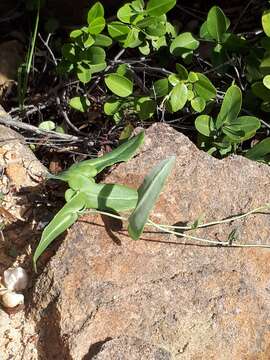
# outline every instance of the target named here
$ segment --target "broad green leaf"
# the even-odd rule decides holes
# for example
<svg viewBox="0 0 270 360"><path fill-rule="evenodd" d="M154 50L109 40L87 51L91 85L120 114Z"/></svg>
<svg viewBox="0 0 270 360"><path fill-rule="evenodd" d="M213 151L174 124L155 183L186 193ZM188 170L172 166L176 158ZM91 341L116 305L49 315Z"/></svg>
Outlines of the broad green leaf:
<svg viewBox="0 0 270 360"><path fill-rule="evenodd" d="M97 46L108 47L112 45L112 39L109 37L105 35L101 34L98 34L94 36L95 45Z"/></svg>
<svg viewBox="0 0 270 360"><path fill-rule="evenodd" d="M270 10L268 9L264 11L262 17L262 26L265 33L269 38L270 36Z"/></svg>
<svg viewBox="0 0 270 360"><path fill-rule="evenodd" d="M96 19L102 17L100 18L104 18L104 10L103 6L100 2L96 2L90 9L87 16L87 20L88 24L89 24L95 20Z"/></svg>
<svg viewBox="0 0 270 360"><path fill-rule="evenodd" d="M226 16L221 9L217 6L213 6L208 13L207 20L207 28L208 32L212 38L219 42L221 42L223 34L226 32L229 27L230 23L229 19Z"/></svg>
<svg viewBox="0 0 270 360"><path fill-rule="evenodd" d="M130 30L128 26L122 23L117 21L112 21L114 22L109 23L107 27L108 27L108 31L110 36L114 39L121 41L123 41L126 37Z"/></svg>
<svg viewBox="0 0 270 360"><path fill-rule="evenodd" d="M88 160L84 161L81 161L83 162L73 164L70 168L56 175L51 175L53 174L48 175L48 178L53 179L61 180L62 181L69 182L73 177L77 177L77 175L84 176L90 178L92 178L97 175L97 169L93 166L90 165L86 163Z"/></svg>
<svg viewBox="0 0 270 360"><path fill-rule="evenodd" d="M89 106L90 106L90 102L85 96L81 96L79 97L74 97L70 99L69 103L70 107L71 107L76 110L82 112L86 112Z"/></svg>
<svg viewBox="0 0 270 360"><path fill-rule="evenodd" d="M266 88L262 82L254 82L256 83L252 84L251 89L253 94L264 101L270 101L270 89Z"/></svg>
<svg viewBox="0 0 270 360"><path fill-rule="evenodd" d="M121 21L125 23L130 23L131 19L131 16L135 14L134 10L131 8L130 4L125 4L124 6L120 7L120 8L117 12L117 18Z"/></svg>
<svg viewBox="0 0 270 360"><path fill-rule="evenodd" d="M163 161L153 168L151 172L146 176L142 184L138 190L138 202L136 207L133 212L130 216L128 220L129 221L128 232L132 239L137 240L142 233L145 225L148 219L150 213L153 208L158 197L173 166L175 162L175 157L173 156Z"/></svg>
<svg viewBox="0 0 270 360"><path fill-rule="evenodd" d="M68 228L76 221L80 212L84 209L85 203L82 194L79 193L72 198L54 217L51 222L47 225L43 231L40 241L36 249L33 257L33 261L35 270L36 270L36 264L38 259L52 242L54 240Z"/></svg>
<svg viewBox="0 0 270 360"><path fill-rule="evenodd" d="M120 64L117 68L116 72L119 76L120 75L124 76L128 74L129 72L128 66L125 64Z"/></svg>
<svg viewBox="0 0 270 360"><path fill-rule="evenodd" d="M93 186L95 183L93 179L94 178L89 178L85 175L84 174L82 169L80 169L80 172L76 171L75 170L72 174L72 170L70 170L70 178L68 182L69 187L74 191L90 191Z"/></svg>
<svg viewBox="0 0 270 360"><path fill-rule="evenodd" d="M207 137L210 137L215 131L215 127L213 118L208 115L201 115L197 117L195 121L195 126L198 132L203 135Z"/></svg>
<svg viewBox="0 0 270 360"><path fill-rule="evenodd" d="M106 54L103 48L97 46L93 46L89 48L85 51L85 52L87 59L91 65L94 65L104 63L106 56Z"/></svg>
<svg viewBox="0 0 270 360"><path fill-rule="evenodd" d="M169 90L169 88L168 79L166 78L162 79L160 79L154 82L153 87L153 96L156 97L162 97L167 95Z"/></svg>
<svg viewBox="0 0 270 360"><path fill-rule="evenodd" d="M73 190L69 188L69 190L68 188L65 192L65 201L68 202L69 202L76 193L77 192Z"/></svg>
<svg viewBox="0 0 270 360"><path fill-rule="evenodd" d="M170 83L170 84L174 86L178 84L181 80L180 76L177 74L170 74L168 78L168 79Z"/></svg>
<svg viewBox="0 0 270 360"><path fill-rule="evenodd" d="M137 12L142 12L144 8L144 0L133 0L131 3L131 7Z"/></svg>
<svg viewBox="0 0 270 360"><path fill-rule="evenodd" d="M205 75L200 73L196 73L198 79L194 84L194 90L197 94L200 97L206 101L208 101L215 98L216 96L216 89L212 83Z"/></svg>
<svg viewBox="0 0 270 360"><path fill-rule="evenodd" d="M54 122L50 120L46 121L44 121L39 124L38 128L46 131L53 131L55 128L56 127L55 122Z"/></svg>
<svg viewBox="0 0 270 360"><path fill-rule="evenodd" d="M55 175L48 175L49 178L57 179L62 181L69 182L74 176L81 175L85 176L89 178L93 178L94 177L105 168L113 165L119 162L125 162L132 158L138 149L144 141L144 132L139 133L139 134L123 143L115 149L108 153L98 158L87 160L82 161L74 164L68 169L59 174Z"/></svg>
<svg viewBox="0 0 270 360"><path fill-rule="evenodd" d="M222 127L222 131L229 139L233 141L238 142L242 141L242 137L243 139L245 135L245 132L239 127L235 125L227 125Z"/></svg>
<svg viewBox="0 0 270 360"><path fill-rule="evenodd" d="M145 41L139 48L139 50L142 54L146 56L150 54L150 49L149 42Z"/></svg>
<svg viewBox="0 0 270 360"><path fill-rule="evenodd" d="M172 112L176 112L180 110L185 106L187 99L187 91L188 93L187 86L183 83L178 83L173 89L171 92L171 94L169 100Z"/></svg>
<svg viewBox="0 0 270 360"><path fill-rule="evenodd" d="M191 105L193 109L197 112L201 112L205 109L206 103L206 101L202 98L200 97L196 97L191 100Z"/></svg>
<svg viewBox="0 0 270 360"><path fill-rule="evenodd" d="M195 95L193 91L188 89L187 96L187 100L190 101L194 99Z"/></svg>
<svg viewBox="0 0 270 360"><path fill-rule="evenodd" d="M188 80L192 83L196 83L199 79L198 75L200 74L192 71L188 74Z"/></svg>
<svg viewBox="0 0 270 360"><path fill-rule="evenodd" d="M100 72L104 70L104 68L105 70L107 66L106 62L104 62L102 63L90 65L90 69L92 74Z"/></svg>
<svg viewBox="0 0 270 360"><path fill-rule="evenodd" d="M87 48L91 47L95 42L94 38L89 34L88 35L88 36L86 40L84 41L83 42L84 47Z"/></svg>
<svg viewBox="0 0 270 360"><path fill-rule="evenodd" d="M115 73L113 73L106 76L105 79L106 86L115 94L121 97L127 97L131 95L133 91L133 84L128 78Z"/></svg>
<svg viewBox="0 0 270 360"><path fill-rule="evenodd" d="M105 103L104 104L104 111L106 115L111 116L115 114L120 108L122 103L120 103L122 102L113 98L111 98Z"/></svg>
<svg viewBox="0 0 270 360"><path fill-rule="evenodd" d="M81 36L83 33L84 32L80 29L76 29L76 30L71 31L70 36L70 38L74 40Z"/></svg>
<svg viewBox="0 0 270 360"><path fill-rule="evenodd" d="M138 112L139 117L141 121L143 121L148 119L152 117L156 111L156 102L149 97L142 97L138 99L136 103L136 109Z"/></svg>
<svg viewBox="0 0 270 360"><path fill-rule="evenodd" d="M188 78L188 72L186 68L182 65L178 63L176 65L176 70L181 80L187 80Z"/></svg>
<svg viewBox="0 0 270 360"><path fill-rule="evenodd" d="M200 34L199 32L200 38L202 38L208 40L212 40L212 36L209 34L207 26L207 21L206 21L201 25L200 30Z"/></svg>
<svg viewBox="0 0 270 360"><path fill-rule="evenodd" d="M235 140L239 140L243 141L247 140L255 135L256 131L260 128L261 125L259 119L255 117L251 116L242 116L240 117L239 117L229 125L224 128L223 127L223 132L228 136L233 139L231 135L232 134ZM234 135L233 133L234 131L235 133ZM240 134L238 135L235 134Z"/></svg>
<svg viewBox="0 0 270 360"><path fill-rule="evenodd" d="M123 47L126 48L134 48L139 46L142 42L139 38L139 33L141 32L137 29L135 28L131 28L124 42L123 43Z"/></svg>
<svg viewBox="0 0 270 360"><path fill-rule="evenodd" d="M266 88L269 89L270 89L270 75L266 75L263 79L263 83Z"/></svg>
<svg viewBox="0 0 270 360"><path fill-rule="evenodd" d="M73 168L77 167L78 168L82 167L82 165L87 167L94 168L98 174L100 172L105 168L119 162L125 162L132 158L139 147L140 147L144 140L144 132L140 132L139 134L123 143L115 149L108 153L98 158L89 160L82 161L81 163L72 165Z"/></svg>
<svg viewBox="0 0 270 360"><path fill-rule="evenodd" d="M242 103L242 95L241 91L239 87L235 85L231 85L227 90L224 97L221 108L216 121L216 126L218 130L223 124L229 125L230 124L237 119L239 113L241 109Z"/></svg>
<svg viewBox="0 0 270 360"><path fill-rule="evenodd" d="M113 184L99 184L93 183L90 189L86 191L83 191L83 196L86 206L86 208L90 208L102 210L108 210L112 211L117 212L127 211L135 208L138 200L138 195L137 190L128 187L123 185Z"/></svg>
<svg viewBox="0 0 270 360"><path fill-rule="evenodd" d="M151 16L160 16L166 13L174 7L176 3L176 0L149 0L147 3L146 9L147 13Z"/></svg>
<svg viewBox="0 0 270 360"><path fill-rule="evenodd" d="M172 42L170 47L170 51L173 55L178 56L183 56L183 54L185 54L198 48L199 44L199 41L195 39L191 33L190 32L186 32L177 36Z"/></svg>
<svg viewBox="0 0 270 360"><path fill-rule="evenodd" d="M90 81L92 76L91 69L86 67L81 64L78 64L76 73L78 78L81 82L85 84L89 82Z"/></svg>
<svg viewBox="0 0 270 360"><path fill-rule="evenodd" d="M270 154L270 137L268 137L258 143L250 149L249 149L245 155L245 156L251 160L262 161L264 160L266 156Z"/></svg>
<svg viewBox="0 0 270 360"><path fill-rule="evenodd" d="M102 32L105 27L106 23L105 24L105 19L103 17L99 17L90 22L88 29L89 33L93 35L96 35Z"/></svg>

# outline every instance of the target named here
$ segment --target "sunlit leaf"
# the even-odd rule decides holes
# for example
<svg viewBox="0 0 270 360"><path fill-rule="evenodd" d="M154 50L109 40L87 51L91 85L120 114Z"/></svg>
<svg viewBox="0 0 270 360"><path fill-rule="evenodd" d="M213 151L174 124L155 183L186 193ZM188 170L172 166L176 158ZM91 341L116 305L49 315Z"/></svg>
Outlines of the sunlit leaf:
<svg viewBox="0 0 270 360"><path fill-rule="evenodd" d="M109 74L109 75L105 77L105 82L107 87L115 94L121 97L127 97L132 94L133 90L133 83L126 77L120 75L116 73L112 74Z"/></svg>
<svg viewBox="0 0 270 360"><path fill-rule="evenodd" d="M153 208L158 197L173 166L175 161L175 157L173 156L163 161L152 169L152 170L145 178L142 184L138 190L138 202L136 208L130 216L128 220L129 221L128 232L132 239L137 240L140 236L148 219L150 213Z"/></svg>

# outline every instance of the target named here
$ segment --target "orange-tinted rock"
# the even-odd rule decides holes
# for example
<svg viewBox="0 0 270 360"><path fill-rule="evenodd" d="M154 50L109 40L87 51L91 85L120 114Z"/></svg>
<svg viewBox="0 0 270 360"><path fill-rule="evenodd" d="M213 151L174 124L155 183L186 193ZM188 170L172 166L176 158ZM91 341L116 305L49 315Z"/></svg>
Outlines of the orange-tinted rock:
<svg viewBox="0 0 270 360"><path fill-rule="evenodd" d="M41 330L39 343L45 360L56 359L83 360L90 359L134 359L229 360L266 360L270 358L270 250L211 247L188 241L186 245L179 237L146 231L140 241L132 241L125 230L119 232L113 231L103 217L87 215L74 225L37 282L34 296L35 304L34 316ZM139 155L126 164L119 165L105 181L117 182L137 187L148 172L157 162L173 154L177 156L175 167L152 215L152 220L167 224L184 223L194 220L203 214L206 221L220 219L252 209L270 201L270 167L235 156L219 161L200 151L184 136L165 125L155 124L147 132L145 144ZM270 215L260 214L233 224L221 225L197 231L196 236L225 240L232 229L236 228L241 243L269 243Z"/></svg>

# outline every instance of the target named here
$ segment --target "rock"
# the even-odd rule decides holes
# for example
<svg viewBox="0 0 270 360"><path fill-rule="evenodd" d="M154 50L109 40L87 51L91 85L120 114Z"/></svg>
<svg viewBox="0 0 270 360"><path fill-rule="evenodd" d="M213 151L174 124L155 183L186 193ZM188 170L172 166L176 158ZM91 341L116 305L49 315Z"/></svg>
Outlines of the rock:
<svg viewBox="0 0 270 360"><path fill-rule="evenodd" d="M219 359L264 360L269 359L270 347L270 249L209 247L202 243L188 241L184 242L182 238L146 230L140 241L132 241L125 230L117 231L117 224L105 217L87 215L74 225L39 278L35 286L32 317L37 321L37 329L40 329L39 347L43 352L42 359L66 359L70 360L107 359ZM186 223L203 215L206 221L225 218L234 214L241 213L270 202L270 168L239 156L218 160L198 150L188 138L163 124L156 124L147 130L145 143L138 156L125 164L121 164L107 177L106 182L117 182L137 187L151 168L159 161L175 153L177 158L175 167L151 216L154 221L167 224ZM198 236L222 241L227 239L229 233L236 228L241 243L269 243L270 216L266 214L258 214L237 222L207 228L191 233Z"/></svg>
<svg viewBox="0 0 270 360"><path fill-rule="evenodd" d="M136 338L120 337L121 338L113 339L109 338L102 342L97 344L92 348L89 351L86 358L94 360L106 359L110 360L114 360L123 359L123 353L126 359L133 360L142 360L142 354L144 355L143 360L171 360L171 354L167 351L163 349L153 345L145 342L141 339Z"/></svg>

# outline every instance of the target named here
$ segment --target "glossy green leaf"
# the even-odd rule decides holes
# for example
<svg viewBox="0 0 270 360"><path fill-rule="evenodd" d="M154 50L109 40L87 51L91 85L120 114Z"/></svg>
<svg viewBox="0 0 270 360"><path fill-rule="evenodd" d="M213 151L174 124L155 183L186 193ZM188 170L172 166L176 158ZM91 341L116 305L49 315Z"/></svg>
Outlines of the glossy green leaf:
<svg viewBox="0 0 270 360"><path fill-rule="evenodd" d="M116 40L123 41L126 37L130 30L128 26L127 25L117 21L114 21L108 24L108 30L109 34L112 38Z"/></svg>
<svg viewBox="0 0 270 360"><path fill-rule="evenodd" d="M70 107L71 107L76 110L82 112L86 112L89 106L90 106L90 102L85 96L81 96L79 97L74 97L70 99L69 103Z"/></svg>
<svg viewBox="0 0 270 360"><path fill-rule="evenodd" d="M151 16L160 16L166 13L174 7L176 3L176 0L149 0L147 3L146 9L147 13Z"/></svg>
<svg viewBox="0 0 270 360"><path fill-rule="evenodd" d="M83 210L85 203L82 194L79 193L72 198L54 217L51 222L47 225L43 231L40 241L36 249L33 258L33 262L36 270L36 264L38 259L47 248L52 242L54 240L68 228L77 220L79 212Z"/></svg>
<svg viewBox="0 0 270 360"><path fill-rule="evenodd" d="M90 208L102 210L107 210L117 212L121 212L130 210L135 208L138 200L138 195L137 190L128 187L123 185L113 184L99 184L93 183L90 189L86 191L83 191L84 200L86 205L86 208Z"/></svg>
<svg viewBox="0 0 270 360"><path fill-rule="evenodd" d="M103 6L100 2L96 2L90 9L87 16L87 20L88 24L89 24L95 20L95 19L100 18L104 18L104 10Z"/></svg>
<svg viewBox="0 0 270 360"><path fill-rule="evenodd" d="M138 190L138 202L136 208L130 216L128 220L129 221L128 232L132 239L137 240L142 233L145 225L148 219L150 213L154 206L156 201L175 162L175 157L173 156L163 161L153 168L151 172L146 176L142 184Z"/></svg>
<svg viewBox="0 0 270 360"><path fill-rule="evenodd" d="M92 36L94 37L95 45L97 46L108 47L112 45L112 39L109 37L105 35L101 34L99 34Z"/></svg>
<svg viewBox="0 0 270 360"><path fill-rule="evenodd" d="M166 78L162 79L160 79L154 82L153 87L153 96L156 97L162 97L167 95L169 91L169 88L168 79Z"/></svg>
<svg viewBox="0 0 270 360"><path fill-rule="evenodd" d="M174 86L178 84L181 80L180 76L177 74L170 74L168 78L169 81L172 86Z"/></svg>
<svg viewBox="0 0 270 360"><path fill-rule="evenodd" d="M105 24L105 19L103 17L99 17L90 22L88 29L89 33L93 35L95 35L101 33L105 27L106 23Z"/></svg>
<svg viewBox="0 0 270 360"><path fill-rule="evenodd" d="M207 21L203 22L203 23L200 28L200 34L199 32L200 38L208 40L212 40L212 36L209 33L207 26Z"/></svg>
<svg viewBox="0 0 270 360"><path fill-rule="evenodd" d="M235 125L225 125L227 126L223 126L222 131L230 140L237 142L241 142L245 135L245 132L239 127Z"/></svg>
<svg viewBox="0 0 270 360"><path fill-rule="evenodd" d="M80 169L84 165L86 168L95 169L97 173L101 172L104 168L112 165L119 162L125 162L132 158L136 152L139 147L140 147L144 140L144 132L140 132L139 134L123 143L115 149L108 153L98 158L89 160L82 161L81 163L75 164L69 169L74 168ZM93 176L92 174L88 176Z"/></svg>
<svg viewBox="0 0 270 360"><path fill-rule="evenodd" d="M269 89L270 89L270 75L266 75L263 79L263 83L266 88Z"/></svg>
<svg viewBox="0 0 270 360"><path fill-rule="evenodd" d="M110 98L104 105L104 110L105 114L111 116L113 115L120 109L121 105L121 101L117 100L118 99Z"/></svg>
<svg viewBox="0 0 270 360"><path fill-rule="evenodd" d="M182 55L194 50L198 48L199 44L199 41L195 39L191 33L190 32L186 32L177 36L172 42L170 47L170 51L173 55L178 56L182 56Z"/></svg>
<svg viewBox="0 0 270 360"><path fill-rule="evenodd" d="M197 112L201 112L205 109L206 103L206 101L202 98L200 97L196 97L191 100L191 105L193 109Z"/></svg>
<svg viewBox="0 0 270 360"><path fill-rule="evenodd" d="M195 126L198 132L203 135L207 137L209 137L214 133L215 129L214 121L213 118L208 115L201 115L197 117L195 121Z"/></svg>
<svg viewBox="0 0 270 360"><path fill-rule="evenodd" d="M183 83L178 83L173 89L171 92L171 94L169 100L172 112L176 112L180 110L185 106L187 99L187 94L188 90L186 85Z"/></svg>
<svg viewBox="0 0 270 360"><path fill-rule="evenodd" d="M92 74L91 69L88 67L83 66L85 65L79 64L77 66L77 71L76 71L78 79L83 83L85 84L89 82L91 80Z"/></svg>
<svg viewBox="0 0 270 360"><path fill-rule="evenodd" d="M38 128L46 131L52 131L54 130L56 126L55 122L54 122L50 120L46 120L48 121L44 121L39 124Z"/></svg>
<svg viewBox="0 0 270 360"><path fill-rule="evenodd" d="M241 91L239 87L235 85L231 85L227 90L224 97L220 111L217 118L216 125L217 129L218 129L224 124L230 124L237 119L239 113L241 109L242 103L242 95Z"/></svg>
<svg viewBox="0 0 270 360"><path fill-rule="evenodd" d="M119 10L117 12L117 18L121 21L125 23L130 23L131 19L131 15L132 17L135 13L136 14L130 5L131 4L126 4L119 8Z"/></svg>
<svg viewBox="0 0 270 360"><path fill-rule="evenodd" d="M265 157L270 154L270 137L268 137L258 143L250 149L249 149L245 155L245 156L251 160L260 161L264 160Z"/></svg>
<svg viewBox="0 0 270 360"><path fill-rule="evenodd" d="M127 97L131 95L133 91L133 83L126 77L120 75L116 73L112 73L114 74L109 74L105 79L106 86L115 94L121 97Z"/></svg>
<svg viewBox="0 0 270 360"><path fill-rule="evenodd" d="M139 50L142 54L146 56L150 54L150 47L149 42L145 41L139 48Z"/></svg>
<svg viewBox="0 0 270 360"><path fill-rule="evenodd" d="M230 24L230 22L222 10L222 9L217 6L213 6L208 13L207 20L207 29L212 38L219 42L221 42L223 34L226 32Z"/></svg>
<svg viewBox="0 0 270 360"><path fill-rule="evenodd" d="M226 135L235 140L239 140L243 141L247 140L255 135L256 131L260 128L261 125L259 119L255 117L251 116L242 116L240 117L239 117L235 120L231 122L231 124L226 126L225 131L223 128L223 131ZM230 135L233 134L233 137Z"/></svg>
<svg viewBox="0 0 270 360"><path fill-rule="evenodd" d="M196 73L196 75L198 79L194 84L194 90L197 94L200 97L206 101L208 101L215 98L216 96L216 89L212 83L205 75L200 73Z"/></svg>
<svg viewBox="0 0 270 360"><path fill-rule="evenodd" d="M139 46L142 42L139 38L139 33L141 32L137 29L135 28L131 28L133 29L130 29L124 42L123 43L123 47L126 48L134 48Z"/></svg>
<svg viewBox="0 0 270 360"><path fill-rule="evenodd" d="M103 48L97 46L93 46L91 47L85 51L86 57L92 66L93 65L104 63L106 56L106 54Z"/></svg>
<svg viewBox="0 0 270 360"><path fill-rule="evenodd" d="M177 73L179 76L181 80L187 80L188 78L188 72L186 68L181 64L176 63L178 64L176 64L176 69Z"/></svg>
<svg viewBox="0 0 270 360"><path fill-rule="evenodd" d="M262 26L265 33L269 38L270 36L270 10L268 9L264 11L262 17Z"/></svg>

